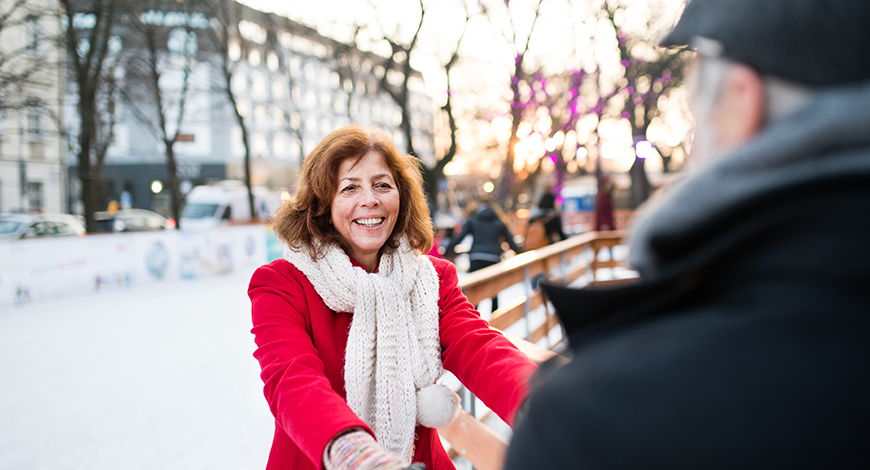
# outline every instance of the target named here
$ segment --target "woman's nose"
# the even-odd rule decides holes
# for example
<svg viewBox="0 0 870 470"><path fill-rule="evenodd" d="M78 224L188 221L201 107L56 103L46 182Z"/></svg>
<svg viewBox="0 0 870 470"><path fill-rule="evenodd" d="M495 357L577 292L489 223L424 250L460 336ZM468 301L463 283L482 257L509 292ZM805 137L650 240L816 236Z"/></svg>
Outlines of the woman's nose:
<svg viewBox="0 0 870 470"><path fill-rule="evenodd" d="M362 202L364 206L373 207L378 205L379 203L377 196L373 188L369 188L364 190L363 195L363 200Z"/></svg>

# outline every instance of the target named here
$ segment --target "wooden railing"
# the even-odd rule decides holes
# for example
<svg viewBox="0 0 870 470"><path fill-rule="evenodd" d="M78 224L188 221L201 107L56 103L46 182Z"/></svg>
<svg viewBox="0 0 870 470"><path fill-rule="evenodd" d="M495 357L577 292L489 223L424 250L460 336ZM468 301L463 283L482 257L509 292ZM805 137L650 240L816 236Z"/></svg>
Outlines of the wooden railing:
<svg viewBox="0 0 870 470"><path fill-rule="evenodd" d="M623 266L622 262L610 256L605 260L599 260L599 251L623 244L625 231L610 231L606 232L590 232L532 251L520 254L489 267L466 275L459 283L471 303L476 305L484 299L497 296L499 292L518 284L523 285L525 293L494 312L489 320L490 326L500 330L535 362L542 363L557 354L549 349L559 345L559 340L549 344L550 331L559 324L555 313L546 308L545 301L539 287L532 288L532 279L542 274L547 281L568 285L587 274L590 278L590 284L602 282L597 276L597 269ZM478 470L502 470L507 443L472 414L462 411L459 417L449 425L438 429L439 434L451 444L450 456L462 455ZM520 338L503 331L520 321L526 321L526 338ZM530 313L543 305L545 309L544 321L534 327L530 324ZM549 340L546 348L537 345L545 336Z"/></svg>

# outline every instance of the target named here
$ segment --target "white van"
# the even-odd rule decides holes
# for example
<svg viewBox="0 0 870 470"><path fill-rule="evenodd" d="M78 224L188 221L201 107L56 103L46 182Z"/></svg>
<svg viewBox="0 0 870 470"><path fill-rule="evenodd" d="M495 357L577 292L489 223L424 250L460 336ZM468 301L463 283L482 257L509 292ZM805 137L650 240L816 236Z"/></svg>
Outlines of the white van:
<svg viewBox="0 0 870 470"><path fill-rule="evenodd" d="M233 221L246 221L252 219L249 208L247 187L240 181L224 181L208 186L196 186L187 194L179 225L182 230L207 228L228 224ZM271 218L281 202L279 194L262 187L255 187L253 190L255 202L255 218Z"/></svg>

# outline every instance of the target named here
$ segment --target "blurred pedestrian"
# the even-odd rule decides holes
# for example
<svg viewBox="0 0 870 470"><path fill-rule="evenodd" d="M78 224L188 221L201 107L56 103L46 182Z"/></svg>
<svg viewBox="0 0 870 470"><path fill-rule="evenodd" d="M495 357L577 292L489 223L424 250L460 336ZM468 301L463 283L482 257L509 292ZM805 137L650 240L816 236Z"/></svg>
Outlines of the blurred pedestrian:
<svg viewBox="0 0 870 470"><path fill-rule="evenodd" d="M615 190L615 185L609 177L602 173L598 176L598 189L595 202L595 231L602 231L615 230L613 199L613 194Z"/></svg>
<svg viewBox="0 0 870 470"><path fill-rule="evenodd" d="M499 212L498 206L485 196L479 200L477 205L471 209L458 234L454 236L445 251L445 256L450 257L454 256L456 246L464 240L466 236L471 235L473 239L468 253L469 263L469 272L474 272L500 262L505 251L505 245L515 253L520 253L520 248L516 244L503 217ZM498 310L498 298L493 296L491 311Z"/></svg>
<svg viewBox="0 0 870 470"><path fill-rule="evenodd" d="M528 223L526 236L523 247L527 250L537 249L557 241L565 240L567 237L563 230L561 215L557 209L556 204L556 196L548 190L541 197L537 207L530 217Z"/></svg>
<svg viewBox="0 0 870 470"><path fill-rule="evenodd" d="M249 285L256 350L254 355L261 365L265 396L277 423L267 469L393 470L425 466L431 470L454 468L435 428L449 424L459 413L459 396L437 381L446 368L509 424L527 393L527 379L536 366L505 337L488 326L462 293L453 263L424 255L432 246L432 228L416 158L401 155L383 132L350 126L332 132L321 141L303 163L295 197L280 206L273 225L275 233L286 246L283 257L257 269Z"/></svg>
<svg viewBox="0 0 870 470"><path fill-rule="evenodd" d="M542 284L559 315L574 327L567 332L574 361L553 371L530 395L529 408L511 440L505 470L552 468L773 469L868 468L870 433L870 314L870 252L867 248L870 220L870 92L870 4L864 0L690 0L674 30L662 41L665 46L691 45L698 53L690 85L690 105L695 121L691 174L644 208L631 234L629 262L640 273L640 283L611 289L584 290Z"/></svg>

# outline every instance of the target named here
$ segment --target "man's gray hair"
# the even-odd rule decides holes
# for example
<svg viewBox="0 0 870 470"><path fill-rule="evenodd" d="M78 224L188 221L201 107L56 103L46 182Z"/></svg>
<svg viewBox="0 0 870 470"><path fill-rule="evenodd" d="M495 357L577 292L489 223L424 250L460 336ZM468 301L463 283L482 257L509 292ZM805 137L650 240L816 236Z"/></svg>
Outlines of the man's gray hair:
<svg viewBox="0 0 870 470"><path fill-rule="evenodd" d="M816 88L791 81L767 74L760 74L765 88L766 107L765 124L774 122L793 113L808 103L817 92ZM701 55L699 59L698 72L698 92L708 100L718 101L727 75L736 62L724 57L711 57Z"/></svg>

